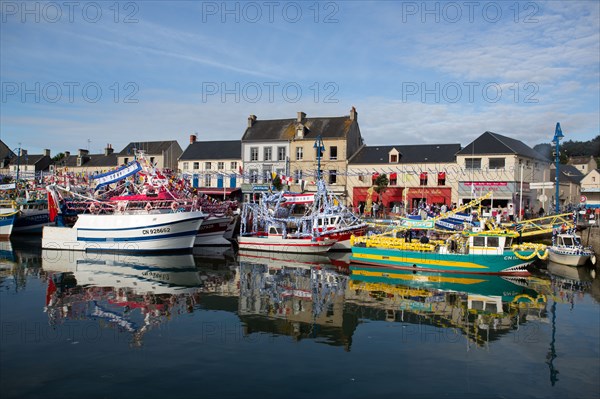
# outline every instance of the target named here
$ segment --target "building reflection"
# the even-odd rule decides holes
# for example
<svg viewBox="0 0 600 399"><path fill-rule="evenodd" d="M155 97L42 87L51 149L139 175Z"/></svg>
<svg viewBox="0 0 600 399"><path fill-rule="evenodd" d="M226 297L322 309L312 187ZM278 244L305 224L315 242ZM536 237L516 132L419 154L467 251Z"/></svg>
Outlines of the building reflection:
<svg viewBox="0 0 600 399"><path fill-rule="evenodd" d="M239 315L245 326L245 333L264 332L287 335L297 340L305 338L320 338L322 342L329 342L334 345L349 346L352 331L344 330L344 295L348 277L332 264L328 256L284 253L278 254L255 252L239 253L238 259L240 270L240 290Z"/></svg>

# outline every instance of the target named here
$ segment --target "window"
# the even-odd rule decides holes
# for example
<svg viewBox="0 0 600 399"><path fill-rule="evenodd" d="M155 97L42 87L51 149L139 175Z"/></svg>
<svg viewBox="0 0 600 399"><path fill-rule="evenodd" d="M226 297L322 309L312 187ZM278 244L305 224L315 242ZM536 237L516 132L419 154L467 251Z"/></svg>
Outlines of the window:
<svg viewBox="0 0 600 399"><path fill-rule="evenodd" d="M237 163L236 161L232 161L230 164L230 169L236 171L237 169Z"/></svg>
<svg viewBox="0 0 600 399"><path fill-rule="evenodd" d="M438 172L438 186L445 186L446 175L445 172Z"/></svg>
<svg viewBox="0 0 600 399"><path fill-rule="evenodd" d="M250 150L250 160L253 161L258 161L258 147L251 147Z"/></svg>
<svg viewBox="0 0 600 399"><path fill-rule="evenodd" d="M254 169L251 169L250 172L250 183L258 183L258 170Z"/></svg>
<svg viewBox="0 0 600 399"><path fill-rule="evenodd" d="M285 173L284 169L276 169L276 174L279 176L281 176L285 174Z"/></svg>
<svg viewBox="0 0 600 399"><path fill-rule="evenodd" d="M497 237L487 237L487 246L490 247L496 248L499 247L499 238Z"/></svg>
<svg viewBox="0 0 600 399"><path fill-rule="evenodd" d="M205 170L211 170L211 162L205 162Z"/></svg>
<svg viewBox="0 0 600 399"><path fill-rule="evenodd" d="M183 170L187 170L189 167L189 162L183 162Z"/></svg>
<svg viewBox="0 0 600 399"><path fill-rule="evenodd" d="M427 186L428 177L427 172L421 172L420 177L420 185L423 186Z"/></svg>
<svg viewBox="0 0 600 399"><path fill-rule="evenodd" d="M129 161L127 157L125 158L124 159L124 164L127 164Z"/></svg>
<svg viewBox="0 0 600 399"><path fill-rule="evenodd" d="M390 157L390 163L398 163L398 155L396 154L391 154Z"/></svg>
<svg viewBox="0 0 600 399"><path fill-rule="evenodd" d="M294 173L294 179L295 183L299 183L303 176L302 174L302 170L295 170Z"/></svg>
<svg viewBox="0 0 600 399"><path fill-rule="evenodd" d="M392 186L396 186L397 184L397 173L395 172L391 172L389 176L389 185Z"/></svg>
<svg viewBox="0 0 600 399"><path fill-rule="evenodd" d="M155 157L150 157L150 164L153 165L155 164Z"/></svg>
<svg viewBox="0 0 600 399"><path fill-rule="evenodd" d="M504 169L505 167L505 158L490 158L489 161L489 169L493 170L496 169Z"/></svg>
<svg viewBox="0 0 600 399"><path fill-rule="evenodd" d="M303 148L301 147L296 147L296 160L302 160L303 158Z"/></svg>
<svg viewBox="0 0 600 399"><path fill-rule="evenodd" d="M333 160L337 160L338 155L337 146L331 146L330 149L330 154L329 152L330 158L328 159Z"/></svg>
<svg viewBox="0 0 600 399"><path fill-rule="evenodd" d="M473 246L476 247L484 247L485 245L485 238L487 237L479 236L474 236L473 239Z"/></svg>
<svg viewBox="0 0 600 399"><path fill-rule="evenodd" d="M365 180L365 176L363 174L359 174L358 179L360 182L364 182Z"/></svg>
<svg viewBox="0 0 600 399"><path fill-rule="evenodd" d="M468 169L481 169L481 158L465 158L465 168Z"/></svg>
<svg viewBox="0 0 600 399"><path fill-rule="evenodd" d="M265 165L263 169L263 183L271 183L272 179L272 166L270 165Z"/></svg>
<svg viewBox="0 0 600 399"><path fill-rule="evenodd" d="M199 170L199 162L194 162L193 165L193 169L195 170Z"/></svg>
<svg viewBox="0 0 600 399"><path fill-rule="evenodd" d="M211 185L211 177L213 176L209 175L205 175L204 180L204 186L206 187L210 187Z"/></svg>
<svg viewBox="0 0 600 399"><path fill-rule="evenodd" d="M286 147L278 147L277 152L278 150L278 156L277 160L280 161L285 161L286 157Z"/></svg>
<svg viewBox="0 0 600 399"><path fill-rule="evenodd" d="M271 161L272 159L272 147L265 147L264 150L264 161Z"/></svg>
<svg viewBox="0 0 600 399"><path fill-rule="evenodd" d="M328 183L331 184L336 184L337 180L337 171L335 170L329 170L329 178Z"/></svg>
<svg viewBox="0 0 600 399"><path fill-rule="evenodd" d="M218 162L218 170L223 170L224 168L224 162Z"/></svg>

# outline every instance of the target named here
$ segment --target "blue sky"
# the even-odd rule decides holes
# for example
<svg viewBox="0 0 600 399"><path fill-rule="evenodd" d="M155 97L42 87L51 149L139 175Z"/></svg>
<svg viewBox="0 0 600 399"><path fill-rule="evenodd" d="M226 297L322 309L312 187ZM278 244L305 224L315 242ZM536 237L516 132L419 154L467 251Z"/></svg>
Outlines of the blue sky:
<svg viewBox="0 0 600 399"><path fill-rule="evenodd" d="M305 2L162 2L39 2L1 1L0 78L2 85L0 137L12 150L20 146L35 154L49 147L53 154L85 148L97 154L109 143L118 151L131 141L177 140L184 149L190 134L196 133L199 140L239 140L251 113L262 119L293 118L299 110L310 116L346 116L353 105L357 108L362 135L368 145L468 143L487 130L516 138L531 146L552 140L556 122L560 122L566 140L590 140L600 134L600 2L363 2L359 1Z"/></svg>

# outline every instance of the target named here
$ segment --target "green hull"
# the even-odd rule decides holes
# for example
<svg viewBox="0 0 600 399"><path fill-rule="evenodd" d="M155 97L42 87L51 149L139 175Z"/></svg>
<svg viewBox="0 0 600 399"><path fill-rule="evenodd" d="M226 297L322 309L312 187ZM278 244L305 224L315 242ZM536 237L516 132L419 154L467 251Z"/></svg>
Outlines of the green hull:
<svg viewBox="0 0 600 399"><path fill-rule="evenodd" d="M427 271L438 271L448 273L495 274L528 275L526 268L535 259L527 260L520 259L510 250L505 250L503 254L462 254L454 253L442 254L434 252L423 252L371 247L353 246L350 262L376 266ZM521 252L520 256L527 257L534 252L530 250Z"/></svg>

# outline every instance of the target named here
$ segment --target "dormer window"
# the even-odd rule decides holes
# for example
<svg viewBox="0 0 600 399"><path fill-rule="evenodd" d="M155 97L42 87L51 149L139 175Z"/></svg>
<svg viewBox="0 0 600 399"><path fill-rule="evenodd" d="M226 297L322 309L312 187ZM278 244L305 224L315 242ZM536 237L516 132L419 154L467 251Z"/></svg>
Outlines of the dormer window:
<svg viewBox="0 0 600 399"><path fill-rule="evenodd" d="M300 124L298 124L296 132L296 138L304 138L305 129L304 125Z"/></svg>
<svg viewBox="0 0 600 399"><path fill-rule="evenodd" d="M396 164L399 163L399 151L394 148L388 152L388 162L392 164Z"/></svg>

